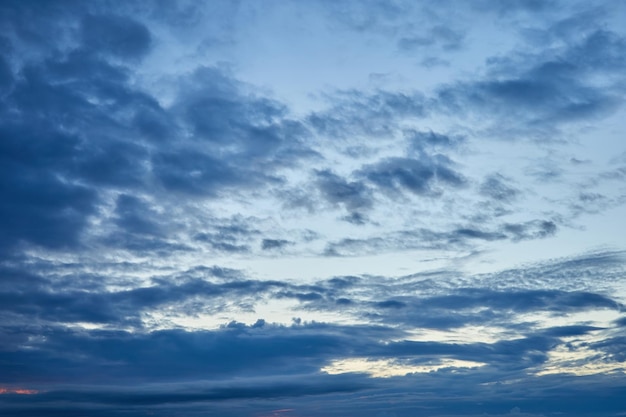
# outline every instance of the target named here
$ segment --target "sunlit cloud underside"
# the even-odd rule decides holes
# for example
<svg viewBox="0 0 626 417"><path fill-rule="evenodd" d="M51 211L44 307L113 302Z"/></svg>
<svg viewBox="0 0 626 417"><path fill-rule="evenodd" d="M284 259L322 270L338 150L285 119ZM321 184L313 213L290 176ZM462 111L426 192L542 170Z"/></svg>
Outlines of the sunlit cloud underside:
<svg viewBox="0 0 626 417"><path fill-rule="evenodd" d="M451 359L442 359L433 363L426 363L419 365L410 364L400 359L379 359L357 358L349 358L351 359L337 360L326 366L320 370L329 374L355 373L364 373L376 378L387 378L397 376L403 376L413 373L423 373L434 372L443 369L453 372L459 368L476 368L485 365L484 363Z"/></svg>

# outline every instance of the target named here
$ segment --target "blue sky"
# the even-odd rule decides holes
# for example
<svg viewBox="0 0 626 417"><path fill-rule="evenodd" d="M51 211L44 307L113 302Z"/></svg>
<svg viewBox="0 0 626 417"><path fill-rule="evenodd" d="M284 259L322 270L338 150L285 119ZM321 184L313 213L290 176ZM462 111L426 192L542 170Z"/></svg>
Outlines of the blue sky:
<svg viewBox="0 0 626 417"><path fill-rule="evenodd" d="M626 127L626 3L619 1L494 0L394 1L3 1L0 5L0 413L13 416L251 416L255 417L550 416L623 416L626 393L626 233L626 149L623 138Z"/></svg>

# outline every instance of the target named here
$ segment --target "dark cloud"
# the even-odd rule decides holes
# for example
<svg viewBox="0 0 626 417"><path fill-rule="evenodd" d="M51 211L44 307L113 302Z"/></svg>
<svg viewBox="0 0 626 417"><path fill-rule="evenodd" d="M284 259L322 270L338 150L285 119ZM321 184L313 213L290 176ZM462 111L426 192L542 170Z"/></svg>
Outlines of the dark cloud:
<svg viewBox="0 0 626 417"><path fill-rule="evenodd" d="M492 240L498 240L506 238L505 234L493 232L487 232L475 229L466 228L462 228L456 230L452 233L453 239L457 240L470 239L476 239L489 241Z"/></svg>
<svg viewBox="0 0 626 417"><path fill-rule="evenodd" d="M314 155L300 140L308 133L300 123L284 119L286 109L279 103L268 99L245 96L240 91L241 85L234 78L215 68L202 67L194 72L179 95L175 108L175 116L180 115L181 122L193 131L193 139L179 142L178 146L165 149L154 156L153 163L156 178L167 190L200 196L215 196L223 189L232 190L281 184L282 179L275 175L275 170L282 166L292 166L300 159Z"/></svg>
<svg viewBox="0 0 626 417"><path fill-rule="evenodd" d="M151 35L147 28L139 22L125 16L107 15L88 15L83 18L81 26L82 38L84 45L87 49L121 58L137 58L144 55L148 52L151 42Z"/></svg>
<svg viewBox="0 0 626 417"><path fill-rule="evenodd" d="M176 386L180 391L172 393L160 390L149 392L128 390L122 391L109 390L96 392L74 391L61 391L44 393L34 400L38 402L75 400L82 394L87 396L78 402L90 402L111 405L145 406L180 403L193 403L262 398L266 399L286 397L299 397L313 395L321 395L331 393L347 393L361 390L369 386L365 381L355 381L345 377L321 377L317 376L307 382L299 380L279 382L275 382L268 378L260 381L265 383L261 385L236 385L216 387L207 387L203 389L195 389L191 392L185 392Z"/></svg>
<svg viewBox="0 0 626 417"><path fill-rule="evenodd" d="M415 327L435 329L453 329L471 325L500 325L511 321L517 315L530 312L544 312L557 315L561 314L599 309L621 310L621 303L600 294L583 292L543 291L538 290L501 292L480 288L464 288L439 296L430 296L422 295L418 297L402 296L395 299L362 304L354 309L356 313L371 321L390 324L399 323L409 328ZM543 334L547 336L556 337L584 334L600 328L588 326L575 326L551 329ZM519 326L515 331L531 331L528 324ZM354 306L354 301L350 303Z"/></svg>
<svg viewBox="0 0 626 417"><path fill-rule="evenodd" d="M145 235L162 235L161 226L154 220L156 214L150 205L147 204L139 198L124 194L118 197L115 210L117 215L116 224L119 228L129 233Z"/></svg>
<svg viewBox="0 0 626 417"><path fill-rule="evenodd" d="M217 191L224 187L230 187L246 185L249 175L243 174L239 170L220 159L207 154L199 153L191 149L186 149L160 153L153 161L155 167L156 177L163 187L169 191L202 196L215 196Z"/></svg>
<svg viewBox="0 0 626 417"><path fill-rule="evenodd" d="M248 164L252 162L261 163L267 161L279 153L286 152L294 156L313 155L301 141L307 136L307 130L301 123L286 118L287 108L279 102L265 97L256 97L245 93L244 85L236 80L229 74L216 68L202 67L195 70L180 96L177 105L185 121L194 131L196 140L205 141L210 149L219 144L221 151L234 156L244 157ZM273 163L282 163L278 157Z"/></svg>
<svg viewBox="0 0 626 417"><path fill-rule="evenodd" d="M492 61L492 73L487 79L447 86L439 91L438 98L443 107L454 112L488 111L497 116L496 120L504 119L514 124L515 128L521 128L520 120L530 129L540 129L548 126L604 117L615 111L622 103L609 89L597 86L592 82L593 77L604 76L610 77L617 71L623 70L626 62L617 51L623 49L624 39L617 34L596 28L581 38L577 32L559 40L566 42L566 46L551 53L520 53L517 57ZM514 129L506 129L501 135L508 136L513 133ZM595 55L597 65L590 65L590 57Z"/></svg>
<svg viewBox="0 0 626 417"><path fill-rule="evenodd" d="M586 288L583 279L603 279L612 270L618 277L622 261L619 255L596 254L558 263L552 263L522 270L504 271L495 275L486 282L487 287L468 287L449 290L420 275L396 282L371 279L358 281L358 287L368 290L353 292L351 285L340 291L325 291L325 298L319 298L307 307L324 311L342 308L349 305L353 314L360 316L370 322L379 322L388 324L401 323L408 328L418 327L437 329L452 329L472 325L492 325L509 327L512 332L535 332L535 322L511 325L521 315L529 313L541 313L556 317L582 311L605 310L622 311L623 302L607 294ZM546 335L553 337L563 337L569 334L583 334L600 328L581 323L581 327L565 327L546 330ZM535 286L537 282L553 282L553 290ZM567 282L571 288L567 290L555 289L562 285L563 277L567 277ZM334 300L336 306L327 301Z"/></svg>
<svg viewBox="0 0 626 417"><path fill-rule="evenodd" d="M201 380L210 375L212 380L227 379L237 374L252 378L256 376L297 374L304 372L316 372L328 357L345 355L348 349L375 342L375 337L396 333L389 329L373 327L356 327L350 330L353 336L358 338L353 342L348 342L348 337L341 334L345 329L324 325L304 325L287 328L272 326L249 326L232 324L215 331L188 332L180 330L157 331L146 334L136 334L118 331L100 331L78 332L49 329L39 329L46 340L33 351L25 350L1 352L3 359L13 364L6 368L7 383L14 383L13 378L25 378L42 383L49 374L65 375L65 383L87 382L94 371L101 375L100 383L105 384L123 376L128 383L143 381L163 382L170 381ZM49 366L42 366L45 362L54 359ZM254 355L248 355L252 348ZM21 377L15 372L22 372Z"/></svg>
<svg viewBox="0 0 626 417"><path fill-rule="evenodd" d="M402 302L403 301L391 300L386 300L388 301L384 301L376 303L375 306L379 308L388 309L400 309L406 307L406 303Z"/></svg>
<svg viewBox="0 0 626 417"><path fill-rule="evenodd" d="M370 189L362 182L354 181L349 182L339 176L328 170L316 172L317 184L319 189L322 194L323 198L332 204L341 204L349 211L362 210L366 210L372 206L372 198Z"/></svg>
<svg viewBox="0 0 626 417"><path fill-rule="evenodd" d="M104 101L113 101L115 105L142 98L141 94L132 94L122 88L127 79L123 70L77 52L64 59L46 60L37 65L31 64L21 69L19 81L3 100L2 113L6 116L0 129L3 133L3 201L2 218L10 223L4 230L10 231L14 227L14 233L5 233L4 246L9 249L19 243L32 243L52 248L77 244L90 216L95 214L98 201L98 192L91 186L96 183L116 185L137 183L144 172L134 160L145 154L140 146L120 141L110 142L102 139L103 131L117 129L119 125L106 110L90 102L87 96L98 95ZM84 72L86 66L101 70Z"/></svg>
<svg viewBox="0 0 626 417"><path fill-rule="evenodd" d="M52 3L37 0L33 3L25 3L18 0L10 0L2 3L0 11L2 15L0 25L2 25L5 36L13 35L17 45L13 45L15 49L26 48L49 52L58 50L59 46L64 46L64 42L69 40L71 29L64 25L69 21L75 20L77 15L80 15L86 11L85 3L78 1L68 0ZM56 37L48 36L55 33Z"/></svg>
<svg viewBox="0 0 626 417"><path fill-rule="evenodd" d="M530 74L525 77L495 81L488 81L476 84L447 89L440 92L440 101L452 111L459 111L466 108L486 108L503 117L513 115L524 119L532 124L542 124L575 121L607 115L616 108L617 100L612 96L600 90L596 90L581 84L576 80L570 79L547 79L535 78Z"/></svg>
<svg viewBox="0 0 626 417"><path fill-rule="evenodd" d="M583 325L573 325L571 326L563 326L546 329L543 333L548 336L559 337L566 337L579 336L583 335L600 330L604 329L600 327L589 326Z"/></svg>
<svg viewBox="0 0 626 417"><path fill-rule="evenodd" d="M515 241L531 239L543 238L551 236L555 234L557 230L557 225L554 221L546 220L535 220L523 223L511 224L506 224L502 227L504 231L510 234L511 238Z"/></svg>
<svg viewBox="0 0 626 417"><path fill-rule="evenodd" d="M527 240L548 238L556 234L558 227L556 222L552 220L532 220L520 223L504 223L489 227L477 224L487 219L479 219L476 224L444 230L434 230L423 228L392 231L365 238L345 238L327 243L324 254L328 256L346 256L365 253L371 254L399 250L422 249L432 250L433 249L448 250L474 247L477 242L482 241L487 242L491 241L506 240L516 242Z"/></svg>
<svg viewBox="0 0 626 417"><path fill-rule="evenodd" d="M626 327L626 317L622 317L616 320L615 321L616 324L621 327Z"/></svg>
<svg viewBox="0 0 626 417"><path fill-rule="evenodd" d="M4 167L0 182L2 201L0 205L0 216L3 232L0 241L3 252L23 242L29 242L46 247L53 248L71 247L77 245L81 232L87 223L87 217L94 212L95 193L87 187L69 184L51 176L44 170L26 175L22 170L10 170L11 163L7 163Z"/></svg>
<svg viewBox="0 0 626 417"><path fill-rule="evenodd" d="M404 133L410 144L410 149L418 152L430 148L439 149L456 148L465 142L466 138L456 135L450 135L438 133L431 130L427 132L425 131L409 130Z"/></svg>
<svg viewBox="0 0 626 417"><path fill-rule="evenodd" d="M385 159L375 164L367 165L361 169L360 174L384 192L393 194L403 190L422 196L437 195L442 193L438 186L457 188L465 185L465 179L462 174L455 171L453 162L444 155L436 155L432 156L423 153L416 159L404 158L391 158Z"/></svg>
<svg viewBox="0 0 626 417"><path fill-rule="evenodd" d="M280 249L294 243L287 240L281 239L263 239L262 242L261 246L263 250L269 250Z"/></svg>
<svg viewBox="0 0 626 417"><path fill-rule="evenodd" d="M443 154L437 154L431 155L420 147L443 144L443 146L451 146L452 141L449 137L432 133L426 134L419 132L413 132L411 136L414 157L395 157L385 158L373 163L364 165L351 174L352 180L341 177L330 170L319 170L315 172L316 184L324 200L334 205L341 205L350 213L342 219L351 223L359 225L369 222L366 214L376 204L375 191L379 191L382 196L395 198L407 194L411 194L427 197L440 197L446 188L456 189L465 187L467 180L457 169L454 162Z"/></svg>
<svg viewBox="0 0 626 417"><path fill-rule="evenodd" d="M467 289L455 294L424 300L423 303L428 306L461 309L470 309L480 305L488 306L493 310L509 310L523 312L534 310L543 310L559 312L565 312L579 309L594 308L608 308L615 309L619 308L619 304L610 298L597 294L582 292L566 292L553 290L545 291L510 291L503 293L479 289Z"/></svg>
<svg viewBox="0 0 626 417"><path fill-rule="evenodd" d="M4 57L0 57L0 89L3 93L9 89L13 83L14 77L11 69L8 63Z"/></svg>
<svg viewBox="0 0 626 417"><path fill-rule="evenodd" d="M205 243L217 251L235 253L245 253L250 252L260 236L262 235L261 231L254 226L258 219L251 218L245 218L241 216L235 216L225 219L221 218L213 219L210 224L206 224L202 230L192 236L192 239L196 242Z"/></svg>
<svg viewBox="0 0 626 417"><path fill-rule="evenodd" d="M90 13L80 7L70 14L68 4L42 7L37 19L45 15L60 19L55 25L43 24L37 29L28 23L22 28L7 20L2 23L15 35L9 42L9 60L0 61L0 79L9 90L2 98L0 133L2 137L2 202L0 209L4 232L0 242L3 252L11 253L20 245L34 245L55 249L70 247L79 249L86 236L94 243L118 247L135 252L157 252L161 254L189 249L189 245L172 240L170 220L156 215L154 204L157 200L166 211L173 194L203 198L214 198L227 191L276 186L284 181L276 171L315 154L302 141L308 132L303 125L286 117L287 109L277 101L242 92L245 87L226 71L208 67L199 68L183 80L174 105L167 109L132 80L133 65L148 53L152 44L151 34L144 24L123 15ZM113 233L91 232L92 220L98 219L100 224L108 224L103 217L110 194L121 194L113 221L118 230ZM79 25L79 32L62 31L69 43L55 53L46 49L48 38L72 24ZM20 42L36 42L44 53L23 61L16 55ZM221 239L210 242L217 251L249 251L249 244ZM22 20L33 11L22 5L5 5L8 10L4 16ZM26 29L50 36L33 39ZM193 132L192 138L182 132ZM131 200L141 194L142 200Z"/></svg>
<svg viewBox="0 0 626 417"><path fill-rule="evenodd" d="M468 239L471 239L476 236L467 236L467 234L453 232L449 233L441 232L422 228L420 229L396 231L365 238L345 238L338 240L328 242L324 250L324 255L329 256L347 256L366 253L368 254L385 253L397 250L424 249L449 249L453 247L469 247ZM485 236L491 236L486 233Z"/></svg>
<svg viewBox="0 0 626 417"><path fill-rule="evenodd" d="M98 282L94 285L83 275L78 282L68 279L61 279L53 275L49 279L36 275L25 277L17 270L5 269L6 285L0 285L0 297L3 301L0 310L2 314L11 316L14 323L29 323L33 325L51 325L55 323L72 323L83 322L114 326L124 325L138 328L142 328L141 318L143 313L157 311L166 306L173 313L199 315L219 312L231 308L246 310L249 304L271 296L278 291L284 291L289 285L273 281L253 281L243 279L229 271L212 268L207 270L208 276L194 274L190 276L176 275L152 280L151 285L123 290L111 291ZM226 282L217 282L212 278L216 273L218 277L227 277ZM108 284L114 284L114 277L106 277ZM238 303L229 303L228 299L239 299ZM104 276L95 276L94 280L98 279L103 280ZM16 283L25 282L23 286Z"/></svg>
<svg viewBox="0 0 626 417"><path fill-rule="evenodd" d="M472 6L486 9L495 10L504 15L520 10L531 12L542 12L548 10L552 10L558 5L558 1L548 0L511 0L513 1L499 2L477 2Z"/></svg>
<svg viewBox="0 0 626 417"><path fill-rule="evenodd" d="M353 212L348 215L343 217L342 220L344 220L355 225L364 225L368 223L369 223L369 221L368 217L361 213L357 212Z"/></svg>

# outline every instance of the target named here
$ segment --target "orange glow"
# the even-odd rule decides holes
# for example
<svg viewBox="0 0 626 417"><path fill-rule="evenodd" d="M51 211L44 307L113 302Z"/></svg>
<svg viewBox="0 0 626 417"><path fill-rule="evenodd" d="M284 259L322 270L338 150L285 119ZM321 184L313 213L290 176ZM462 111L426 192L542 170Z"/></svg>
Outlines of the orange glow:
<svg viewBox="0 0 626 417"><path fill-rule="evenodd" d="M36 390L18 388L12 389L14 388L4 388L0 387L0 394L12 394L27 395L31 395L36 394L40 391Z"/></svg>

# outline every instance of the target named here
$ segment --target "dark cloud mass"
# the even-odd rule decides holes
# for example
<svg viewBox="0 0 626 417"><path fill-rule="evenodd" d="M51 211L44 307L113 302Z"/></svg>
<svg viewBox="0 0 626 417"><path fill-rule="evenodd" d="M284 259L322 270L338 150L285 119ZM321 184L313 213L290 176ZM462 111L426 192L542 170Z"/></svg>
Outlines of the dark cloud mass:
<svg viewBox="0 0 626 417"><path fill-rule="evenodd" d="M326 170L316 173L318 180L318 186L324 198L333 204L343 204L349 210L368 209L372 204L370 196L371 192L366 185L361 182L348 182L332 172Z"/></svg>
<svg viewBox="0 0 626 417"><path fill-rule="evenodd" d="M624 238L620 232L626 200L626 152L623 145L626 44L624 4L602 0L589 4L550 0L409 2L404 0L272 1L21 1L0 1L0 415L23 417L82 416L379 417L438 416L621 416L626 396L626 303Z"/></svg>
<svg viewBox="0 0 626 417"><path fill-rule="evenodd" d="M404 190L417 194L424 195L435 193L434 185L438 183L455 187L463 185L464 181L462 176L450 168L451 161L443 155L437 155L433 157L423 154L419 159L397 158L390 158L373 165L364 166L363 175L370 181L382 189L387 189L391 191Z"/></svg>
<svg viewBox="0 0 626 417"><path fill-rule="evenodd" d="M140 58L147 53L151 43L151 36L149 30L140 23L130 18L124 16L108 15L87 15L82 19L81 26L81 32L83 44L85 48L91 50L121 58Z"/></svg>

